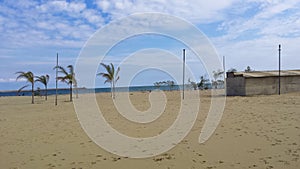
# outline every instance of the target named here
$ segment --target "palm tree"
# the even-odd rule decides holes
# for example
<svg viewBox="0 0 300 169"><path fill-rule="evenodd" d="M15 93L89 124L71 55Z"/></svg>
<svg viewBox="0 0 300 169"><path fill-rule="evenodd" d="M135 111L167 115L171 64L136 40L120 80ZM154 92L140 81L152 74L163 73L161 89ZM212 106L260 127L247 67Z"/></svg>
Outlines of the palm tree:
<svg viewBox="0 0 300 169"><path fill-rule="evenodd" d="M34 104L34 81L35 83L34 79L34 75L31 71L25 72L19 71L21 72L17 72L15 73L19 75L17 76L16 80L20 79L24 79L28 81L26 82L30 82L32 87L31 91L32 93L32 104ZM22 89L25 87L20 88Z"/></svg>
<svg viewBox="0 0 300 169"><path fill-rule="evenodd" d="M200 81L197 85L199 89L203 90L205 87L204 88L205 83L206 83L210 80L208 79L207 79L203 76L201 76L200 79Z"/></svg>
<svg viewBox="0 0 300 169"><path fill-rule="evenodd" d="M161 84L161 82L155 82L154 85L156 88L160 88Z"/></svg>
<svg viewBox="0 0 300 169"><path fill-rule="evenodd" d="M227 70L227 72L237 72L237 69L233 68L229 68L231 69Z"/></svg>
<svg viewBox="0 0 300 169"><path fill-rule="evenodd" d="M175 82L173 81L168 80L167 82L166 80L166 85L170 86L169 87L170 92L171 91L175 84Z"/></svg>
<svg viewBox="0 0 300 169"><path fill-rule="evenodd" d="M247 66L247 69L246 67L245 72L250 72L255 71L249 67L251 66Z"/></svg>
<svg viewBox="0 0 300 169"><path fill-rule="evenodd" d="M75 78L75 71L73 75L75 80L73 81L73 85L75 89L76 97L77 99L78 97L78 86L77 82Z"/></svg>
<svg viewBox="0 0 300 169"><path fill-rule="evenodd" d="M216 87L214 88L217 89L219 81L220 82L225 82L222 80L220 80L218 79L223 76L221 75L225 72L223 71L219 69L220 70L214 71L213 70L213 74L214 80L212 80L212 84Z"/></svg>
<svg viewBox="0 0 300 169"><path fill-rule="evenodd" d="M72 65L68 65L67 67L69 70L69 72L66 71L66 69L60 66L56 66L55 68L59 69L58 72L64 75L62 76L57 77L57 80L59 80L68 84L70 88L70 101L72 101L72 88L73 84L77 84L75 77L74 69Z"/></svg>
<svg viewBox="0 0 300 169"><path fill-rule="evenodd" d="M188 81L191 85L191 87L195 90L197 90L197 83L193 81L189 80L191 79L189 77Z"/></svg>
<svg viewBox="0 0 300 169"><path fill-rule="evenodd" d="M40 83L44 84L45 88L45 100L47 100L47 85L49 81L49 76L47 73L46 75L38 76L36 76L36 80L34 81L38 82L42 82Z"/></svg>
<svg viewBox="0 0 300 169"><path fill-rule="evenodd" d="M119 66L116 72L114 67L115 66L111 63L107 65L103 63L99 63L106 69L106 73L100 73L96 74L99 75L107 79L106 80L104 83L108 83L107 82L111 83L111 96L114 100L115 96L115 85L116 83L119 79L118 72L119 74L120 68Z"/></svg>

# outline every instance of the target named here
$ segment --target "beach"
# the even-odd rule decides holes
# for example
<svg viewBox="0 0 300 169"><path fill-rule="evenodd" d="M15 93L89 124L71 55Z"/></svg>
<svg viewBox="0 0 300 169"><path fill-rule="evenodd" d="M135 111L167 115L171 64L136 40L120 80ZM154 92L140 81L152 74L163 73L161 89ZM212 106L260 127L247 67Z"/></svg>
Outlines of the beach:
<svg viewBox="0 0 300 169"><path fill-rule="evenodd" d="M0 97L0 168L16 169L49 168L62 168L77 169L82 168L125 169L138 168L151 169L155 168L164 169L212 169L216 168L225 169L239 169L246 168L269 169L276 168L295 169L300 168L300 93L293 93L278 95L268 95L241 97L227 97L223 116L216 130L209 140L202 144L198 144L198 138L209 109L211 100L209 91L200 91L200 109L196 121L191 131L180 143L170 150L162 154L153 157L138 159L123 157L107 152L92 141L83 130L77 118L73 103L68 101L69 95L58 95L58 106L53 105L55 96L49 96L46 102L43 97L35 97L35 104L31 104L31 98L27 96ZM167 129L175 120L179 110L181 97L179 91L166 91L165 94L168 101L164 113L156 120L148 124L139 124L130 122L120 115L114 107L109 93L97 93L96 98L104 117L111 126L118 131L132 137L149 137L157 135ZM149 92L130 92L130 100L137 110L144 111L150 107L148 100Z"/></svg>

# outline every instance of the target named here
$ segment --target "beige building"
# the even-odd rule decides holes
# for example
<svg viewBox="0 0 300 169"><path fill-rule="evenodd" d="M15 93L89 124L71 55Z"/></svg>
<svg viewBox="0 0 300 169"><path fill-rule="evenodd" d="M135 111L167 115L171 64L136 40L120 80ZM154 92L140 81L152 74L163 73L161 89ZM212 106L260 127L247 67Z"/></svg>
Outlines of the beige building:
<svg viewBox="0 0 300 169"><path fill-rule="evenodd" d="M227 72L226 85L226 91L228 96L239 96L254 95L258 95L279 94L279 82L278 71L253 71L251 72ZM280 79L280 93L296 92L300 90L300 70L284 70L279 74L281 74Z"/></svg>

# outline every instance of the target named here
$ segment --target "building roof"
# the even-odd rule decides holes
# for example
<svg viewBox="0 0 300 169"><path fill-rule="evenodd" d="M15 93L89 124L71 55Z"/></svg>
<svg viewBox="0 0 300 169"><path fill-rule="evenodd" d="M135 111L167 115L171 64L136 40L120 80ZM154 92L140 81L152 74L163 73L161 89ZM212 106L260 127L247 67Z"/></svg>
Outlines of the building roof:
<svg viewBox="0 0 300 169"><path fill-rule="evenodd" d="M274 71L259 71L243 72L235 72L233 73L234 77L236 76L240 76L248 78L255 77L269 77L278 76L278 70ZM280 75L283 76L300 76L300 70L281 70Z"/></svg>

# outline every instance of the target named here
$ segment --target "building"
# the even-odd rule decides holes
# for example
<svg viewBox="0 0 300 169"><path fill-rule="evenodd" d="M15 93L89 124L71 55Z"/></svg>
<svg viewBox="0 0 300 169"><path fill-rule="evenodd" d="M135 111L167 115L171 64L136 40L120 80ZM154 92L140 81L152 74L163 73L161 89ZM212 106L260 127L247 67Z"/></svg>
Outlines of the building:
<svg viewBox="0 0 300 169"><path fill-rule="evenodd" d="M228 96L239 96L254 95L258 95L279 94L279 80L278 71L252 71L250 72L227 72L226 85L226 91ZM280 93L296 92L300 92L300 70L282 70L280 73Z"/></svg>

